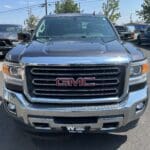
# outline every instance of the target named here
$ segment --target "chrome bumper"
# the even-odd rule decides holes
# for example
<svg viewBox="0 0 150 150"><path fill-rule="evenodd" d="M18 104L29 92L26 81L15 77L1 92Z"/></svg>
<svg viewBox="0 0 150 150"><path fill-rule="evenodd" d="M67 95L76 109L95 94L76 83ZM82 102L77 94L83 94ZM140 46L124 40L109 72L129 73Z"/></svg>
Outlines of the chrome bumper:
<svg viewBox="0 0 150 150"><path fill-rule="evenodd" d="M103 130L110 130L118 128L126 125L130 122L139 118L144 112L147 105L148 99L148 89L147 85L146 87L135 92L131 92L128 96L122 103L109 105L87 106L76 106L64 107L56 105L57 106L53 107L50 105L45 106L33 104L29 103L26 99L23 94L14 92L4 88L4 92L3 96L4 102L9 102L16 105L16 117L22 119L25 124L33 127L36 129L40 129L49 130L54 128L56 129L60 129L63 127L68 127L71 131L71 127L75 127L77 131L77 129L81 130L81 128L88 127L92 130L96 129ZM54 120L55 117L60 117L58 118L65 117L98 117L97 122L93 123L76 123L72 124L60 123L56 123ZM136 111L136 107L139 102L145 102L145 107L140 111ZM106 128L106 127L103 125L109 123L118 123L117 126L110 126ZM39 123L44 123L49 125L47 126L37 126L35 125Z"/></svg>

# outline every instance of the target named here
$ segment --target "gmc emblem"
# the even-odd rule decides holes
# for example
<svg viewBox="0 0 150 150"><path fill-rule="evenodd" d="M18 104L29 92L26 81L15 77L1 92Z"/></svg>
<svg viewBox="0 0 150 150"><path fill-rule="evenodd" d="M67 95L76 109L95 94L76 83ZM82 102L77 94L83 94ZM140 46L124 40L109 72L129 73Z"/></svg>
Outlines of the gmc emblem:
<svg viewBox="0 0 150 150"><path fill-rule="evenodd" d="M56 78L56 86L61 87L65 86L66 87L88 87L95 86L95 84L96 83L92 82L89 81L93 81L97 78L93 77L89 77L81 78L82 77L76 79L76 80L73 78Z"/></svg>

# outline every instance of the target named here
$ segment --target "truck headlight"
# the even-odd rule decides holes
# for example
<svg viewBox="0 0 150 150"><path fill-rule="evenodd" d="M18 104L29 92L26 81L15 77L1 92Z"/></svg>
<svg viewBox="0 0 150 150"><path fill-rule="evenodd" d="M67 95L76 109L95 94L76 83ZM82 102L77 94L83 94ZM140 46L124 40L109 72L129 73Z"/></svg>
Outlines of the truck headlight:
<svg viewBox="0 0 150 150"><path fill-rule="evenodd" d="M147 74L149 71L149 65L147 60L143 60L145 61L135 62L133 62L130 67L130 85L141 83L146 82L147 80Z"/></svg>
<svg viewBox="0 0 150 150"><path fill-rule="evenodd" d="M23 69L24 71L23 67L20 67L22 66L16 63L12 63L6 62L3 64L2 70L4 77L6 83L9 83L17 85L22 85Z"/></svg>
<svg viewBox="0 0 150 150"><path fill-rule="evenodd" d="M132 77L139 76L143 74L148 73L149 69L149 67L148 63L144 63L146 64L137 65L133 66L135 65L131 66L130 71L130 76Z"/></svg>

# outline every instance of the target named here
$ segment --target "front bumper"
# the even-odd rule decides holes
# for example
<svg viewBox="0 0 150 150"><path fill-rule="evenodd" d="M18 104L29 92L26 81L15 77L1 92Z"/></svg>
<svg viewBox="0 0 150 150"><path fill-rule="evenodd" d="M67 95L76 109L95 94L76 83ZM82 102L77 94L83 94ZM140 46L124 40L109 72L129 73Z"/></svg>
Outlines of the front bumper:
<svg viewBox="0 0 150 150"><path fill-rule="evenodd" d="M130 92L130 94L125 98L123 102L116 104L107 105L79 106L67 106L63 107L63 105L44 105L32 104L28 102L23 94L14 92L4 88L4 93L3 97L4 101L5 104L10 103L14 104L16 107L16 114L14 114L15 117L20 119L21 120L27 125L32 127L35 129L44 130L48 131L53 129L60 130L64 129L65 128L69 131L81 131L85 129L85 128L89 128L91 132L92 131L99 130L103 130L107 131L119 128L126 125L131 122L138 119L144 112L148 102L148 87L146 86L142 89L138 90L134 92ZM63 119L61 120L68 118L78 118L80 121L80 118L87 118L90 117L90 118L87 122L81 123L77 122L74 123L69 121L69 122L58 122L54 119ZM136 111L136 107L140 102L144 102L145 106L142 110L138 111ZM92 117L97 118L97 122L93 122L90 120ZM4 108L7 110L7 107Z"/></svg>

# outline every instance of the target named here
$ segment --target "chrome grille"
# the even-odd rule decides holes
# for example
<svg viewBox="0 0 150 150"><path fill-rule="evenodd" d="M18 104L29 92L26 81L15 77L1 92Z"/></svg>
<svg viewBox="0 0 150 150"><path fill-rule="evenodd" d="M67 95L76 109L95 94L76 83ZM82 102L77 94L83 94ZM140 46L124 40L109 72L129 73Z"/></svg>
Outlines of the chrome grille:
<svg viewBox="0 0 150 150"><path fill-rule="evenodd" d="M125 67L123 66L100 65L99 65L72 65L68 66L27 66L26 69L27 86L28 92L31 97L38 98L50 98L69 99L82 99L107 98L120 97L123 93L124 87L125 71ZM74 86L68 87L70 86L64 86L58 87L56 84L56 79L59 78L74 78L75 80L79 78L87 78L89 77L94 77L93 81L88 81L91 82L95 82L94 86L88 86L84 87L84 86Z"/></svg>

